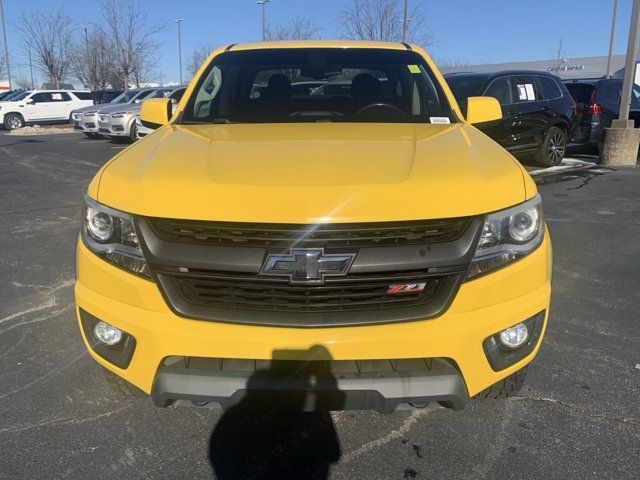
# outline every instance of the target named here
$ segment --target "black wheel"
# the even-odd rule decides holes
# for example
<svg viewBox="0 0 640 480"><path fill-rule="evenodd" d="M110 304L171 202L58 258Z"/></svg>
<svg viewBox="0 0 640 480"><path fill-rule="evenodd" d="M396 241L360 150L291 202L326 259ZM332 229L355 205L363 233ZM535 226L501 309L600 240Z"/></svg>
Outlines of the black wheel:
<svg viewBox="0 0 640 480"><path fill-rule="evenodd" d="M94 139L99 137L100 136L96 133L92 132L82 132L89 138Z"/></svg>
<svg viewBox="0 0 640 480"><path fill-rule="evenodd" d="M10 131L24 127L24 119L20 114L16 113L10 113L5 116L4 121L4 125L5 129Z"/></svg>
<svg viewBox="0 0 640 480"><path fill-rule="evenodd" d="M523 385L527 374L528 366L526 366L502 380L492 385L488 388L482 391L473 397L475 399L500 399L514 396L519 392Z"/></svg>
<svg viewBox="0 0 640 480"><path fill-rule="evenodd" d="M145 397L146 395L143 391L133 385L117 375L103 367L104 376L108 384L117 392L122 395L129 397Z"/></svg>
<svg viewBox="0 0 640 480"><path fill-rule="evenodd" d="M536 154L536 164L547 167L559 165L564 157L566 151L567 137L566 131L558 127L551 127L548 131L542 144L542 145Z"/></svg>
<svg viewBox="0 0 640 480"><path fill-rule="evenodd" d="M137 137L137 126L134 119L134 121L131 126L130 130L129 139L131 143L135 142L138 138Z"/></svg>

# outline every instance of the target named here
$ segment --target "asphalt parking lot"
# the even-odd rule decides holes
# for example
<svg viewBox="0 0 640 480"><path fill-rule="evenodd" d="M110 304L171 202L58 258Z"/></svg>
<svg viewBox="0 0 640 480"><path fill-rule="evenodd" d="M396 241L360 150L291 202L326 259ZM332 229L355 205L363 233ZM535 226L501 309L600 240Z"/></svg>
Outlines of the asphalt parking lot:
<svg viewBox="0 0 640 480"><path fill-rule="evenodd" d="M324 471L329 468L329 478L492 479L522 478L637 479L640 468L640 327L640 269L640 169L607 169L587 166L537 175L554 244L554 289L548 334L520 396L503 401L475 401L463 413L433 408L385 415L369 412L350 412L242 417L219 423L222 412L198 408L158 409L146 398L129 400L116 394L106 383L97 364L86 353L77 328L73 307L74 244L80 218L82 196L96 169L124 146L75 134L16 136L0 132L0 375L0 478L214 478L214 467L234 478L261 478L284 467L299 474L274 478L325 478Z"/></svg>

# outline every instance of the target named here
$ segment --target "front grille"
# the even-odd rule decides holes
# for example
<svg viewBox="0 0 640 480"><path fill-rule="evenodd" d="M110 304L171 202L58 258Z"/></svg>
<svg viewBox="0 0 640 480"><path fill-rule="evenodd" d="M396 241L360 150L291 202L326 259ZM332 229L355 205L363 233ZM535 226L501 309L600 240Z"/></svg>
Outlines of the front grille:
<svg viewBox="0 0 640 480"><path fill-rule="evenodd" d="M345 277L326 279L324 285L291 285L288 279L265 278L252 275L190 270L189 274L170 274L171 280L186 302L196 305L229 309L237 309L279 312L338 312L360 310L371 310L425 305L433 300L444 281L444 276L437 277L423 272L407 272L392 274L351 274ZM426 287L420 292L391 294L386 292L391 284L415 284L424 283Z"/></svg>
<svg viewBox="0 0 640 480"><path fill-rule="evenodd" d="M333 248L408 245L453 241L463 233L470 221L470 216L461 218L377 223L329 224L309 225L211 222L154 218L147 219L157 236L166 241L193 244L258 247L296 247Z"/></svg>

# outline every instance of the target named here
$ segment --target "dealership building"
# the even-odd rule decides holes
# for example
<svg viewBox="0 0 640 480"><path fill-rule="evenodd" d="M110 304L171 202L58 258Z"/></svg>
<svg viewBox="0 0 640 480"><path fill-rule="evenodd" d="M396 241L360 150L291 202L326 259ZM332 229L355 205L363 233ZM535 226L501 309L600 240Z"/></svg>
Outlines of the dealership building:
<svg viewBox="0 0 640 480"><path fill-rule="evenodd" d="M527 70L546 71L557 75L563 79L592 79L601 78L605 76L607 68L607 56L596 56L592 57L582 57L535 61L502 63L478 65L470 65L439 68L443 73L464 72L479 72L477 73L504 71L505 70ZM625 55L614 55L612 58L612 76L615 78L623 78L624 74Z"/></svg>

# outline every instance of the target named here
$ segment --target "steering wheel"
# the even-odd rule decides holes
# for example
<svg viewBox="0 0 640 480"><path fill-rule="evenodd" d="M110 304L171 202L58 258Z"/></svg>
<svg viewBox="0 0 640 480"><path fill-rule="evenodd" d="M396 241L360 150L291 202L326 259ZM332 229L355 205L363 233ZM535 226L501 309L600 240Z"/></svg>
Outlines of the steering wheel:
<svg viewBox="0 0 640 480"><path fill-rule="evenodd" d="M371 110L379 108L392 110L398 113L405 115L404 111L395 105L393 104L382 102L377 102L365 106L359 109L355 113L355 115L359 115Z"/></svg>

